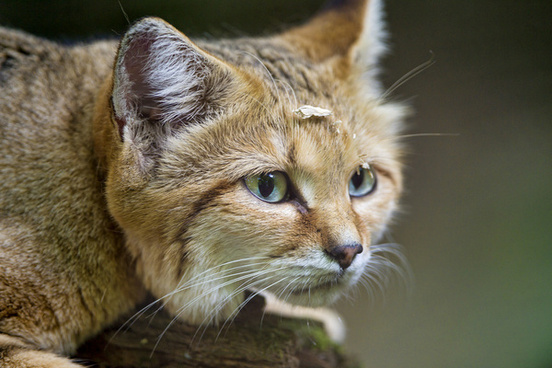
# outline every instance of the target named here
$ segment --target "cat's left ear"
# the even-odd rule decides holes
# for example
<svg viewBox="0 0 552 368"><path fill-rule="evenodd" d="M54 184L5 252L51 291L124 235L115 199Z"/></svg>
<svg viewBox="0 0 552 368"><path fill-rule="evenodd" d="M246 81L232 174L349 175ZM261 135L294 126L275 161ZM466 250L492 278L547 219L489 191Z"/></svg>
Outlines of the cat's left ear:
<svg viewBox="0 0 552 368"><path fill-rule="evenodd" d="M382 13L382 0L334 0L329 2L325 8L307 23L284 32L281 36L297 50L315 62L323 62L330 59L336 60L340 58L354 69L348 72L359 72L370 76L377 68L378 61L386 50L385 40L386 36Z"/></svg>
<svg viewBox="0 0 552 368"><path fill-rule="evenodd" d="M206 52L169 24L158 18L145 18L132 26L122 39L117 56L114 70L112 99L114 119L118 126L119 136L122 141L128 139L140 143L146 149L154 149L161 146L163 142L171 132L187 125L203 122L218 111L225 99L229 95L235 74L228 65Z"/></svg>

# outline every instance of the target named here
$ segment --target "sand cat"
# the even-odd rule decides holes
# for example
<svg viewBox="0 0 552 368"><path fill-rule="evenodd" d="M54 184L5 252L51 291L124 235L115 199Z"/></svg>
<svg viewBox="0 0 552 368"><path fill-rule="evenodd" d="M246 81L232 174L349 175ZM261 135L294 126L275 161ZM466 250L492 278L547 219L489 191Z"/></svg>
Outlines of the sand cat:
<svg viewBox="0 0 552 368"><path fill-rule="evenodd" d="M330 304L360 278L371 258L370 246L379 238L396 207L401 188L400 144L397 133L401 129L402 108L385 100L376 78L378 58L384 50L379 1L349 0L329 5L309 22L270 37L212 41L193 41L159 18L145 18L132 25L119 43L109 41L66 47L6 28L0 31L0 367L79 367L64 356L141 302L149 291L176 317L193 324L216 324L238 311L246 291L265 292L292 304L314 307Z"/></svg>

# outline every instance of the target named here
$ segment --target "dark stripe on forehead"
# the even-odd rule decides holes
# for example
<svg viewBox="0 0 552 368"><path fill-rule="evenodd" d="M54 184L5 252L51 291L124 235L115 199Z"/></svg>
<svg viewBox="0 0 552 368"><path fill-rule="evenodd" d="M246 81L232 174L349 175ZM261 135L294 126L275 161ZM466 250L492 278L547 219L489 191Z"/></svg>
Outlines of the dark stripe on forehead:
<svg viewBox="0 0 552 368"><path fill-rule="evenodd" d="M293 165L295 163L296 159L296 151L295 142L290 142L287 152L286 156L287 162L289 165Z"/></svg>

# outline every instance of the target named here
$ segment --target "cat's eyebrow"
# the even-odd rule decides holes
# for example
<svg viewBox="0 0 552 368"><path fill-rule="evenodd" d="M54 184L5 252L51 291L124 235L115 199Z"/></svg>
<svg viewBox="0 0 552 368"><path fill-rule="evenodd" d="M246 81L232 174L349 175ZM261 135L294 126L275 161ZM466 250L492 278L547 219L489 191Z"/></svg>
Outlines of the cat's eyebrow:
<svg viewBox="0 0 552 368"><path fill-rule="evenodd" d="M256 154L236 161L234 169L231 170L232 173L241 173L241 177L260 174L277 171L286 172L285 166L278 162L272 157L263 153L256 153Z"/></svg>

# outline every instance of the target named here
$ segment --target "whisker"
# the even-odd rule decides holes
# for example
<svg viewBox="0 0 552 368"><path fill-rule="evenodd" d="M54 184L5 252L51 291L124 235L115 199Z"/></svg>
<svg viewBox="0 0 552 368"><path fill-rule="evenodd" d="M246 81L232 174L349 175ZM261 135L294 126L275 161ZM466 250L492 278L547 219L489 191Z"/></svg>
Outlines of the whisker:
<svg viewBox="0 0 552 368"><path fill-rule="evenodd" d="M239 275L247 274L251 270L240 271L242 272L236 272L232 274L228 274L227 272L230 271L243 268L248 268L259 265L263 265L265 263L253 263L245 265L239 266L219 271L214 275L221 275L223 276L218 276L214 278L207 278L198 282L194 284L190 284L187 282L170 293L173 294L192 288L211 282L217 281L223 279ZM192 279L188 280L192 282Z"/></svg>
<svg viewBox="0 0 552 368"><path fill-rule="evenodd" d="M288 291L286 296L281 299L282 300L287 303L287 302L291 296L291 294L298 288L291 286L294 285L301 277L302 276L297 276L297 277L290 281L286 286L281 292L279 295L283 296L287 289L289 288L289 291ZM310 301L310 292L311 290L309 285L308 292L308 298Z"/></svg>
<svg viewBox="0 0 552 368"><path fill-rule="evenodd" d="M141 309L132 316L116 330L112 337L108 340L108 345L112 343L113 339L120 333L124 330L127 331L131 328L134 323L148 310L153 306L158 303L162 299L158 299L147 305Z"/></svg>
<svg viewBox="0 0 552 368"><path fill-rule="evenodd" d="M257 256L253 257L244 258L230 261L211 267L189 279L187 282L193 281L193 280L198 278L206 274L211 273L216 269L222 268L228 265L243 262L254 260L258 260L269 259L269 257L265 256ZM181 283L184 277L184 275L180 280L179 284ZM240 267L246 266L248 265L243 265L241 266L237 266Z"/></svg>
<svg viewBox="0 0 552 368"><path fill-rule="evenodd" d="M279 291L277 295L274 295L275 298L282 301L286 302L293 291L293 287L288 294L287 297L283 298L282 297L288 287L289 287L298 280L301 276L297 276L297 277L290 281L288 283L283 289ZM262 314L260 322L261 326L266 313L266 308Z"/></svg>
<svg viewBox="0 0 552 368"><path fill-rule="evenodd" d="M269 70L265 64L260 58L253 54L249 52L245 51L242 52L254 58L262 67L272 82L274 86L277 93L277 96L278 100L281 100L279 93L279 89L278 88L275 80L272 74Z"/></svg>
<svg viewBox="0 0 552 368"><path fill-rule="evenodd" d="M285 89L289 90L291 92L291 96L293 96L294 101L293 105L290 97L288 97L289 102L294 106L298 107L299 105L297 97L295 92L293 88L289 83L289 82L278 79L278 82L283 85Z"/></svg>
<svg viewBox="0 0 552 368"><path fill-rule="evenodd" d="M176 294L186 290L198 287L205 284L235 276L245 274L249 272L248 270L231 274L227 274L229 271L258 265L262 265L264 263L249 263L251 264L242 265L218 271L213 275L221 275L223 276L212 278L207 278L196 283L192 285L190 282L198 278L202 275L222 266L220 265L216 266L209 269L193 277L185 283L179 286L173 291L158 299L157 301L167 298L168 299L165 303ZM152 315L153 316L159 312L165 305L161 305ZM226 264L236 263L234 262L226 262ZM238 260L243 261L244 259ZM249 259L256 258L253 257Z"/></svg>
<svg viewBox="0 0 552 368"><path fill-rule="evenodd" d="M379 244L371 247L372 251L372 254L376 254L376 259L384 259L392 265L392 270L396 272L401 278L405 282L405 286L409 288L414 278L412 270L408 261L406 257L403 252L402 248L399 244L391 243L386 243L384 244ZM391 259L386 255L389 255L393 258Z"/></svg>
<svg viewBox="0 0 552 368"><path fill-rule="evenodd" d="M400 245L393 243L384 243L370 246L372 255L360 280L360 283L367 291L372 299L376 296L372 292L377 291L383 298L385 303L386 292L385 292L394 276L398 276L398 279L407 291L409 293L411 289L410 287L413 278L411 269Z"/></svg>
<svg viewBox="0 0 552 368"><path fill-rule="evenodd" d="M405 83L433 65L436 62L434 53L430 51L431 55L430 59L414 68L405 74L389 87L381 96L381 100L386 100L388 96L394 92L398 88Z"/></svg>
<svg viewBox="0 0 552 368"><path fill-rule="evenodd" d="M215 270L232 264L254 260L258 260L269 259L269 257L261 256L254 256L256 257L251 257L234 260L223 263L210 268L196 275L172 291L150 303L141 309L132 316L127 319L127 321L120 326L110 339L108 343L111 343L116 336L124 330L127 330L152 307L166 299L170 298L174 295L187 289L199 286L209 281L214 281L212 280L203 281L193 284L189 284L193 281L208 273L211 273ZM254 263L252 264L242 265L223 270L224 271L218 271L214 274L219 274L222 272L227 272L232 270L251 266L260 265L263 263ZM164 306L163 304L147 318L155 316ZM184 275L179 283L182 283ZM231 275L225 277L231 277Z"/></svg>
<svg viewBox="0 0 552 368"><path fill-rule="evenodd" d="M254 283L246 282L252 280L250 279L246 281L241 284L229 295L219 302L212 312L210 313L211 317L207 321L208 316L203 320L199 327L204 326L203 331L200 337L200 341L208 326L218 314L222 308L226 305L227 302L237 295L245 291L245 290L253 288L255 283L262 283L269 280L275 276L273 275L260 280L256 280ZM285 268L281 267L276 269L268 270L266 271L276 272ZM253 279L262 275L262 273L252 278ZM227 319L227 321L229 317L237 311L233 311ZM197 333L196 331L192 340L194 340ZM218 339L220 331L216 338Z"/></svg>
<svg viewBox="0 0 552 368"><path fill-rule="evenodd" d="M404 139L420 137L457 137L461 135L458 133L412 133L414 134L409 134L399 135L395 137L398 139Z"/></svg>
<svg viewBox="0 0 552 368"><path fill-rule="evenodd" d="M186 309L201 299L205 297L205 295L214 293L224 287L243 280L250 280L267 273L267 272L264 268L263 270L253 271L241 276L242 277L235 278L215 286L208 291L195 297L179 308L175 316L162 332L158 338L155 345L152 350L151 356L152 356L161 340L170 327L176 322ZM221 310L224 305L229 299L228 295L212 313L213 317L208 321L211 322L216 317L216 313ZM247 289L251 285L247 285L242 287L243 283L238 288L231 293L232 297ZM200 326L204 324L203 321Z"/></svg>

